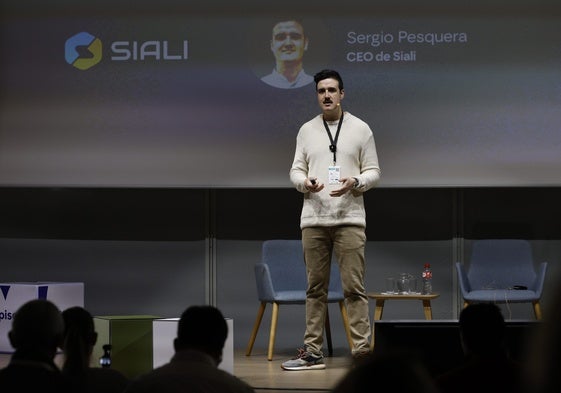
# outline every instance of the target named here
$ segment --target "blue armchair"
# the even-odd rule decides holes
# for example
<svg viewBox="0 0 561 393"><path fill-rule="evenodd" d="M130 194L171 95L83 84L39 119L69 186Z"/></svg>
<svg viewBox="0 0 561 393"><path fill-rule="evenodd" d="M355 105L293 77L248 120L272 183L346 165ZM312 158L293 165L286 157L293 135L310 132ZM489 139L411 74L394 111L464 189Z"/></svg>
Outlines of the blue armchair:
<svg viewBox="0 0 561 393"><path fill-rule="evenodd" d="M509 303L532 303L536 319L541 319L542 315L539 301L542 294L547 266L547 262L543 262L535 269L530 243L526 240L514 239L486 239L484 240L475 240L468 268L460 262L456 262L456 267L461 291L464 301L464 307L471 303L480 302Z"/></svg>
<svg viewBox="0 0 561 393"><path fill-rule="evenodd" d="M305 304L307 280L301 240L266 240L262 246L262 261L256 264L254 269L258 296L260 304L255 322L246 351L246 356L250 355L268 302L273 305L271 320L267 359L272 360L280 305ZM338 303L350 348L353 348L350 333L347 313L344 303L344 298L338 265L333 263L331 269L330 283L328 295L328 303ZM332 344L329 317L328 311L325 322L325 331L329 355L332 356Z"/></svg>

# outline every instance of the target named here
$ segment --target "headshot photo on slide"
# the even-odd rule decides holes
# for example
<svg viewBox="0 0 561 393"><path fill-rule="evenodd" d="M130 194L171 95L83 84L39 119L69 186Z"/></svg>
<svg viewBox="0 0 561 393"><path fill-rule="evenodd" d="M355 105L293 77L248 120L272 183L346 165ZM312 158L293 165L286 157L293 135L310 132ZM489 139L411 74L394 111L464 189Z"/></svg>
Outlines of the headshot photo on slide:
<svg viewBox="0 0 561 393"><path fill-rule="evenodd" d="M255 74L262 82L270 86L281 89L296 89L313 84L313 75L328 59L326 46L325 33L323 24L316 21L306 21L288 17L256 24L254 32L250 34L254 37L268 37L260 40L252 45L254 49L252 54ZM321 40L315 37L323 37Z"/></svg>

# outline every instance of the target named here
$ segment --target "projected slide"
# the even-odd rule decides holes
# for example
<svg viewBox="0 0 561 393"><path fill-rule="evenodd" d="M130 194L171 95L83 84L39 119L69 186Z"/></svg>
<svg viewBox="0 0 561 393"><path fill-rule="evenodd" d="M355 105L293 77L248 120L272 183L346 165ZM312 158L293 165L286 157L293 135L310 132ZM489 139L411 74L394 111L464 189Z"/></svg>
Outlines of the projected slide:
<svg viewBox="0 0 561 393"><path fill-rule="evenodd" d="M148 13L85 14L49 13L42 15L19 13L3 16L0 46L0 186L194 187L290 187L288 172L293 159L296 135L301 124L319 113L312 76L324 67L339 70L345 82L344 109L368 122L375 136L382 173L382 187L561 185L561 19L523 14L505 17L494 14L377 15L373 13L300 13L295 8L293 17L220 12L203 17L186 12L152 15ZM328 150L328 135L323 142Z"/></svg>

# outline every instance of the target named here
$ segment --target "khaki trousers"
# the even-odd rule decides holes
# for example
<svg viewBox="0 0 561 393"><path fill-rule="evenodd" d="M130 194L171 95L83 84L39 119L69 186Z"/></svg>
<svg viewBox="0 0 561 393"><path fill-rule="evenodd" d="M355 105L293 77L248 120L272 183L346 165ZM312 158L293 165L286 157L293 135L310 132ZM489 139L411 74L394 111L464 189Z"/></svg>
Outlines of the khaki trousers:
<svg viewBox="0 0 561 393"><path fill-rule="evenodd" d="M368 301L364 282L365 268L365 261L364 252L366 240L365 228L356 226L336 226L334 227L310 227L302 229L302 240L307 273L306 312L306 327L304 342L308 351L314 353L322 353L323 339L329 282L331 262L333 253L339 266L352 339L354 344L353 353L369 350L370 325Z"/></svg>

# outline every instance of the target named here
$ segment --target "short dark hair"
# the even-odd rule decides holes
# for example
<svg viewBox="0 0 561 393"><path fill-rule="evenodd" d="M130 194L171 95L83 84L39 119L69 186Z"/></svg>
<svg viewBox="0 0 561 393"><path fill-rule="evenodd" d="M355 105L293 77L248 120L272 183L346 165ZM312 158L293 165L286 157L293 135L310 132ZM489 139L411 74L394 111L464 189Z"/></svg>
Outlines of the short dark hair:
<svg viewBox="0 0 561 393"><path fill-rule="evenodd" d="M34 351L38 351L46 349L55 349L62 344L64 330L64 321L61 313L57 306L49 300L41 299L34 299L23 304L15 313L12 323L11 331L9 333L11 344L17 349L24 349Z"/></svg>
<svg viewBox="0 0 561 393"><path fill-rule="evenodd" d="M221 353L228 334L228 326L221 312L216 308L212 306L203 305L201 306L190 306L182 314L178 324L177 337L177 344L180 349L198 349L208 353Z"/></svg>
<svg viewBox="0 0 561 393"><path fill-rule="evenodd" d="M314 75L314 79L317 89L317 84L322 80L331 78L337 80L339 85L339 89L342 90L344 89L343 81L340 75L337 71L329 69L323 69Z"/></svg>

